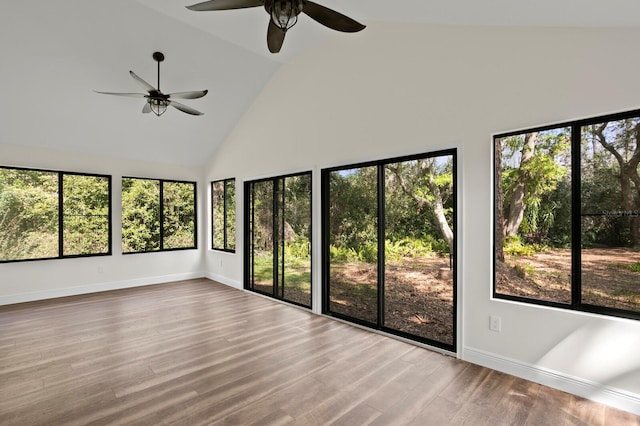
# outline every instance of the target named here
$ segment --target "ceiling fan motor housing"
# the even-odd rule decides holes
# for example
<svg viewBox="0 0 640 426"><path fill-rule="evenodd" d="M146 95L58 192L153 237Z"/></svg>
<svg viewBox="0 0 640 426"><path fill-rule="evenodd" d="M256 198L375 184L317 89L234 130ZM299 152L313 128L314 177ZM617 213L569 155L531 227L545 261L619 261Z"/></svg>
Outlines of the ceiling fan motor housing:
<svg viewBox="0 0 640 426"><path fill-rule="evenodd" d="M281 29L285 31L294 26L297 22L297 18L304 8L304 4L303 0L274 0L271 2L265 2L265 8L270 15L274 23Z"/></svg>

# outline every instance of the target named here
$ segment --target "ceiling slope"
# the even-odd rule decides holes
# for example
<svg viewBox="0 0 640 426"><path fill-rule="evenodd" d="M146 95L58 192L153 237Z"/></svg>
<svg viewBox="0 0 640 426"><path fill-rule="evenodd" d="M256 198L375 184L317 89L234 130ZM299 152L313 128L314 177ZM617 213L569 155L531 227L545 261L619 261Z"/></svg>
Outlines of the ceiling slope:
<svg viewBox="0 0 640 426"><path fill-rule="evenodd" d="M343 34L327 29L305 16L291 29L281 53L274 56L268 52L266 44L267 15L262 8L217 12L193 12L184 8L197 0L116 0L102 1L70 0L32 0L28 2L6 1L0 2L0 88L3 98L1 109L0 144L47 147L65 151L186 165L203 165L227 137L280 66L316 45L343 37L367 42L367 30L355 34ZM433 0L324 0L318 2L368 25L382 21L474 25L569 26L640 27L640 3L636 0L540 0L533 2L506 0L452 0L445 2ZM162 66L161 85L165 93L208 88L209 94L204 98L190 101L189 105L204 112L205 116L195 117L171 109L161 117L141 113L143 100L98 95L93 90L125 92L141 90L127 73L131 70L155 85L156 65L152 58L153 51L162 51L167 58Z"/></svg>

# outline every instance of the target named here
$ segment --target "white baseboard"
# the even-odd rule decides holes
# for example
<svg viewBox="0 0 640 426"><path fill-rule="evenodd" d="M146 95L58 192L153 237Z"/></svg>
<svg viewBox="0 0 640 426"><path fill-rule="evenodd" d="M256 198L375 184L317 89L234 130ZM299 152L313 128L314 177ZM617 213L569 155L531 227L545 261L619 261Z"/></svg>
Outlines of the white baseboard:
<svg viewBox="0 0 640 426"><path fill-rule="evenodd" d="M227 277L213 273L209 272L205 273L205 277L209 279L226 285L237 289L242 290L243 286L241 282L239 281L234 280L230 279Z"/></svg>
<svg viewBox="0 0 640 426"><path fill-rule="evenodd" d="M0 306L55 298L79 295L135 287L178 281L201 278L205 277L205 272L193 272L191 273L176 274L161 276L149 277L138 279L110 282L101 283L79 286L16 294L4 296L0 296Z"/></svg>
<svg viewBox="0 0 640 426"><path fill-rule="evenodd" d="M610 406L633 414L640 415L640 395L565 374L539 366L523 363L519 361L499 356L479 350L467 347L463 349L462 359L466 361L486 367L569 393Z"/></svg>

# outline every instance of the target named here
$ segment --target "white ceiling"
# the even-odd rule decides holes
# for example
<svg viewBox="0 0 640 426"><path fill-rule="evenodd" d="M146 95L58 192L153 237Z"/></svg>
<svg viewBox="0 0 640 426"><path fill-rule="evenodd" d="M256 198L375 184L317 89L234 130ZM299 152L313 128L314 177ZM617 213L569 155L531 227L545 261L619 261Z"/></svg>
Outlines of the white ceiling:
<svg viewBox="0 0 640 426"><path fill-rule="evenodd" d="M305 17L289 31L280 55L271 55L265 46L268 16L262 8L215 12L192 12L183 7L198 1L172 0L29 0L5 0L0 3L0 92L4 98L0 105L0 143L51 148L75 152L189 165L202 165L224 140L281 64L331 37L366 37L366 30L355 35L334 32ZM368 25L386 21L478 25L578 26L640 26L640 2L636 0L447 0L327 0L318 2ZM161 88L166 92L206 89L210 92L205 98L183 102L206 113L201 117L193 117L172 109L160 118L141 114L143 100L98 95L93 90L129 92L141 90L128 74L131 69L152 84L156 84L156 65L151 56L157 49L167 56L161 70Z"/></svg>

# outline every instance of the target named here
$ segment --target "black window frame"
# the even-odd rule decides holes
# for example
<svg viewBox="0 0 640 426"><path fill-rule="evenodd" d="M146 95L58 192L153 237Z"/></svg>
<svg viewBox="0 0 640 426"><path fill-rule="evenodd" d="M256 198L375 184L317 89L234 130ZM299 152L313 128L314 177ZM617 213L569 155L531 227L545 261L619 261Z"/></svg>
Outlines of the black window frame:
<svg viewBox="0 0 640 426"><path fill-rule="evenodd" d="M159 232L160 236L159 245L159 249L155 250L131 251L122 251L123 256L124 255L165 252L174 251L197 250L198 246L198 214L197 191L197 181L192 181L165 179L151 178L128 176L122 176L121 181L125 179L133 179L151 181L155 181L159 183ZM193 190L194 210L194 226L193 237L194 245L189 247L168 248L164 248L164 194L163 192L165 183L171 183L192 184L194 188Z"/></svg>
<svg viewBox="0 0 640 426"><path fill-rule="evenodd" d="M229 248L229 238L230 234L229 230L228 217L229 212L227 207L228 205L228 184L233 184L234 188L234 198L237 190L235 178L229 178L225 179L213 180L210 185L211 189L211 249L213 250L234 253L236 252L236 248L237 239L234 231L233 237L234 241L233 248ZM214 235L215 231L215 218L214 216L215 212L213 202L215 195L214 185L220 183L221 181L223 185L223 192L222 196L223 204L223 242L224 247L216 247ZM234 213L234 218L237 218L237 209ZM234 203L234 208L235 210L236 203Z"/></svg>
<svg viewBox="0 0 640 426"><path fill-rule="evenodd" d="M113 200L112 195L112 176L103 174L55 170L35 168L4 166L0 166L0 169L48 173L57 174L58 196L58 216L57 220L58 232L58 256L24 259L0 260L0 264L7 263L28 262L45 260L66 259L91 257L112 256L112 250L113 232L112 209ZM108 185L108 242L107 251L103 253L73 254L69 255L64 254L64 175L69 176L83 176L107 179Z"/></svg>
<svg viewBox="0 0 640 426"><path fill-rule="evenodd" d="M570 147L571 167L571 278L570 286L571 301L567 303L553 301L499 293L496 288L497 279L496 260L496 222L497 218L496 207L496 196L493 197L492 246L493 279L492 284L492 299L512 301L533 305L544 306L579 312L589 313L628 319L640 320L640 310L638 312L591 304L582 302L582 278L581 259L582 255L581 236L581 139L583 127L611 121L616 121L633 118L640 118L640 109L628 111L591 117L497 134L492 135L492 194L494 194L497 176L496 165L496 146L497 140L507 137L564 128L571 128L571 143Z"/></svg>

